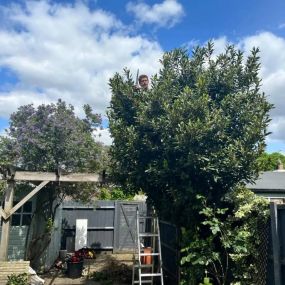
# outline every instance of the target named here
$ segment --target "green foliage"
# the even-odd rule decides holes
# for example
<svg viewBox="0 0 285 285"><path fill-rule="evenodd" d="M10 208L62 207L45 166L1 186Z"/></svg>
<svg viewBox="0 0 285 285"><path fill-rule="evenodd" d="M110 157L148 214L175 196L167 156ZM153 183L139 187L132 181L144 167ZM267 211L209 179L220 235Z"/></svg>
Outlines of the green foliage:
<svg viewBox="0 0 285 285"><path fill-rule="evenodd" d="M259 64L258 49L254 49L247 59L243 59L243 54L229 45L224 53L214 57L213 43L205 47L200 47L195 50L191 58L185 50L178 49L164 54L160 73L152 78L152 88L148 91L133 93L134 82L127 70L124 77L117 73L110 81L112 99L109 113L110 129L114 142L111 148L114 176L129 192L134 193L142 189L154 204L159 212L169 218L174 217L176 222L187 223L193 221L193 213L189 213L189 203L194 203L197 192L203 195L211 201L219 204L223 195L241 181L251 182L258 172L256 160L263 151L265 144L266 127L269 122L269 111L271 106L259 89L260 83L258 76ZM181 216L181 221L176 219Z"/></svg>
<svg viewBox="0 0 285 285"><path fill-rule="evenodd" d="M133 196L125 193L122 188L116 187L110 187L108 188L104 188L100 189L100 190L98 198L100 200L132 200Z"/></svg>
<svg viewBox="0 0 285 285"><path fill-rule="evenodd" d="M101 170L106 165L101 161L106 161L106 150L98 143L94 141L93 134L94 128L100 127L101 117L97 114L92 114L92 109L89 105L85 105L86 118L82 119L78 118L74 112L74 107L60 100L55 104L41 105L36 108L31 104L20 107L16 112L11 115L10 122L10 126L7 132L7 136L0 137L0 166L2 170L9 165L15 166L24 170L37 171L49 171L53 172L59 169L62 173L71 172L92 172ZM82 193L83 198L86 191L89 194L91 188L89 184L66 184L62 183L57 189L56 195L62 193L73 196L78 199ZM94 193L94 183L92 189ZM54 185L50 186L54 189Z"/></svg>
<svg viewBox="0 0 285 285"><path fill-rule="evenodd" d="M13 274L8 276L8 280L6 284L7 285L29 285L28 276L28 274L24 273L22 274L17 274L19 275Z"/></svg>
<svg viewBox="0 0 285 285"><path fill-rule="evenodd" d="M258 269L257 265L259 257L262 240L260 234L263 226L267 223L269 215L269 210L268 201L261 197L258 197L249 190L245 188L238 188L227 196L227 199L229 208L217 208L214 206L208 206L205 197L198 197L202 202L202 207L199 213L203 218L203 222L194 230L195 237L193 240L193 231L188 231L184 228L183 243L187 246L182 249L183 256L181 260L183 267L182 273L188 282L195 284L195 278L192 276L203 276L206 267L210 275L214 277L218 284L228 284L229 280L232 282L241 282L241 284L252 284L252 280L257 280Z"/></svg>
<svg viewBox="0 0 285 285"><path fill-rule="evenodd" d="M249 250L249 244L243 245L249 238L247 228L241 228L246 221L241 219L242 226L236 226L234 212L236 206L230 199L230 193L239 185L251 182L257 177L259 169L257 158L264 152L266 131L269 121L269 111L273 106L266 101L265 95L260 90L259 67L259 50L254 48L248 57L244 58L243 53L232 46L228 46L223 54L215 55L212 42L205 47L197 47L190 58L186 50L179 49L165 53L161 61L162 67L159 74L153 76L151 88L147 91L133 91L134 81L127 69L124 75L116 74L110 81L112 97L109 113L110 126L113 142L111 149L113 176L128 193L134 194L141 190L147 195L148 199L156 208L160 216L184 228L185 248L187 255L183 261L192 271L195 285L203 279L205 270L212 264L221 263L213 274L228 283L238 274L234 266L231 266L231 275L220 271L228 268L227 263L237 264L237 259L247 255L244 251ZM251 269L245 268L245 274L249 274ZM249 251L248 255L255 254Z"/></svg>
<svg viewBox="0 0 285 285"><path fill-rule="evenodd" d="M45 229L45 230L47 233L51 233L53 228L53 219L52 218L48 218L46 222Z"/></svg>
<svg viewBox="0 0 285 285"><path fill-rule="evenodd" d="M0 195L2 195L2 194L5 190L6 185L6 181L0 181Z"/></svg>
<svg viewBox="0 0 285 285"><path fill-rule="evenodd" d="M258 161L259 167L261 171L272 171L277 169L280 162L285 166L285 157L283 154L276 152L270 154L264 152L258 159Z"/></svg>
<svg viewBox="0 0 285 285"><path fill-rule="evenodd" d="M56 104L42 105L36 108L31 104L22 106L16 112L11 115L10 122L10 126L7 132L8 137L1 137L0 152L1 162L20 167L26 170L37 171L55 171L58 167L62 167L66 171L84 171L91 168L96 168L97 158L99 151L99 147L92 137L92 125L95 119L89 120L90 107L88 108L88 119L81 119L75 116L73 106L67 106L65 102L59 100ZM100 122L99 116L97 126Z"/></svg>

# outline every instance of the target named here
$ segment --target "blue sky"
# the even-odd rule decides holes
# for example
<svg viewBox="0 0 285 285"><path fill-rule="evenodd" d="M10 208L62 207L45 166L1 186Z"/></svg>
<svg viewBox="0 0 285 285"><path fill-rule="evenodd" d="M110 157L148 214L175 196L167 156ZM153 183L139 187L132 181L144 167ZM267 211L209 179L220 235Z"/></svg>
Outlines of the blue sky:
<svg viewBox="0 0 285 285"><path fill-rule="evenodd" d="M268 151L281 151L285 153L285 101L283 95L285 88L285 0L195 0L146 0L132 1L102 0L22 1L0 0L0 134L8 124L8 117L22 104L34 103L36 105L53 102L60 98L74 105L78 114L82 114L82 105L89 102L96 111L104 114L110 100L110 93L108 87L108 80L116 71L120 71L127 66L135 74L138 67L142 73L153 74L159 70L159 59L164 51L183 46L191 48L195 45L202 45L210 39L214 41L217 52L222 52L228 42L235 44L247 54L254 45L261 48L261 67L260 75L263 80L263 90L268 96L268 100L274 104L275 108L271 113L272 120L269 129L272 133L267 139ZM101 138L105 143L110 143L108 128L101 131Z"/></svg>

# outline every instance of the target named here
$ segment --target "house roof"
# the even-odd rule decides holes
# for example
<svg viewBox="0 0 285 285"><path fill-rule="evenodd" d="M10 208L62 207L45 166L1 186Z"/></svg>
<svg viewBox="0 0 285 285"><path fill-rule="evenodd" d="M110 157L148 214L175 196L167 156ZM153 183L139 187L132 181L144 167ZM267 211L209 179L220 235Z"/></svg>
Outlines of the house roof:
<svg viewBox="0 0 285 285"><path fill-rule="evenodd" d="M245 185L250 189L251 189L255 192L269 192L274 193L272 192L279 193L285 193L285 171L283 170L280 170L276 171L272 171L262 172L259 176L259 178L254 182L256 183Z"/></svg>

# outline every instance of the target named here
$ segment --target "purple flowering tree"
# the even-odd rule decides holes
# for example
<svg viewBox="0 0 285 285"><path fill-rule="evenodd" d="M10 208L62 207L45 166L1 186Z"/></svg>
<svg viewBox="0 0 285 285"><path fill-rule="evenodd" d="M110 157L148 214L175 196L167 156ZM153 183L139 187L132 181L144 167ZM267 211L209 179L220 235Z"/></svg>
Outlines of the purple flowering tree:
<svg viewBox="0 0 285 285"><path fill-rule="evenodd" d="M99 128L101 124L101 119L100 115L92 113L92 108L88 105L84 105L85 117L82 119L76 116L72 105L68 105L63 101L59 100L55 105L53 103L36 107L31 104L22 106L10 116L10 125L6 132L6 136L0 137L0 166L3 170L8 165L12 165L22 170L54 172L60 169L66 172L98 172L102 166L101 157L103 153L103 146L94 140L93 132L95 128ZM70 195L76 198L84 198L84 195L90 197L90 191L95 191L95 186L87 183L74 184L68 183L49 183L41 193L42 197L34 214L35 219L31 219L34 223L39 217L45 226L40 233L30 233L31 237L26 256L35 268L38 263L38 259L47 247L50 241L56 210L66 195ZM27 184L21 184L16 187L20 191L24 188L26 189L31 186Z"/></svg>

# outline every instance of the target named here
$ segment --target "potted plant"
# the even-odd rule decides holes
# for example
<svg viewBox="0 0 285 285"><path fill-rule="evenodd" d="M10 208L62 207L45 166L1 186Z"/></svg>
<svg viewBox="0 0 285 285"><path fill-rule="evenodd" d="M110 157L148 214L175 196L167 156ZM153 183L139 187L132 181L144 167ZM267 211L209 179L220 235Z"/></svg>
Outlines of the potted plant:
<svg viewBox="0 0 285 285"><path fill-rule="evenodd" d="M70 278L77 278L81 277L83 268L83 263L84 261L82 257L83 256L73 255L67 260L67 276Z"/></svg>

